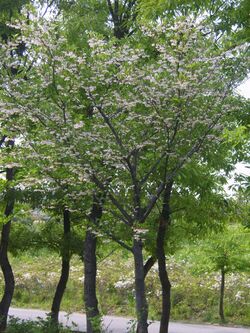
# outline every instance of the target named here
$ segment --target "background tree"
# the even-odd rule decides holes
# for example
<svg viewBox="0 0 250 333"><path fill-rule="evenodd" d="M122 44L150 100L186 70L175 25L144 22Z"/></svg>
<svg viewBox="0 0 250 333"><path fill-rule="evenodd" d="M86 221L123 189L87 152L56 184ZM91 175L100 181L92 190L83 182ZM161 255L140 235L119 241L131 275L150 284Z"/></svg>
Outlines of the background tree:
<svg viewBox="0 0 250 333"><path fill-rule="evenodd" d="M214 27L216 34L216 39L220 39L224 35L231 36L230 42L235 41L232 43L241 43L249 40L249 17L247 13L249 12L249 2L245 0L230 1L224 0L218 0L214 1L209 0L201 1L197 0L173 1L166 1L162 0L152 1L151 0L147 1L141 0L138 6L140 15L144 16L147 18L156 20L163 17L169 17L192 14L198 17L202 14L206 16L208 20Z"/></svg>
<svg viewBox="0 0 250 333"><path fill-rule="evenodd" d="M225 322L226 320L224 312L224 299L227 274L241 271L245 272L249 271L248 263L249 261L249 236L247 230L237 225L231 225L226 228L224 232L214 234L213 232L210 237L197 243L198 248L196 254L196 259L194 258L194 262L199 262L200 266L199 271L214 271L220 273L220 286L219 305L218 310L221 321Z"/></svg>

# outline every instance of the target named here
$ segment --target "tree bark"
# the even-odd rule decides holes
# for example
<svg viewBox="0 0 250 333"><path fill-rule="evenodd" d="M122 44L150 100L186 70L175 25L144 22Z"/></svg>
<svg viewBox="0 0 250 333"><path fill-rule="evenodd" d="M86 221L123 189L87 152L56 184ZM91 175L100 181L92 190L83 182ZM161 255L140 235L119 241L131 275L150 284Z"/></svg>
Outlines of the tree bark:
<svg viewBox="0 0 250 333"><path fill-rule="evenodd" d="M224 266L221 270L221 275L220 292L219 309L219 314L222 322L225 322L224 309L224 299L225 283L225 273Z"/></svg>
<svg viewBox="0 0 250 333"><path fill-rule="evenodd" d="M6 328L7 324L7 320L9 308L11 303L14 292L15 285L14 276L8 257L8 245L11 226L11 219L6 223L2 226L0 248L0 265L3 273L4 279L4 293L0 303L0 332L4 332ZM7 202L4 214L6 218L9 218L13 212L15 199L14 196L14 190L10 189L7 195ZM6 172L6 179L8 183L14 179L14 168L8 168ZM14 145L14 140L9 140L7 144L12 149Z"/></svg>
<svg viewBox="0 0 250 333"><path fill-rule="evenodd" d="M144 276L145 276L143 260L142 245L142 241L138 239L134 239L133 244L134 265L135 267L135 283L136 301L137 323L138 321L137 332L140 333L148 333L148 325L147 321L148 317L148 306L145 293L145 281Z"/></svg>
<svg viewBox="0 0 250 333"><path fill-rule="evenodd" d="M144 265L144 279L145 279L147 275L155 263L156 261L157 260L155 256L151 256L146 262Z"/></svg>
<svg viewBox="0 0 250 333"><path fill-rule="evenodd" d="M107 0L107 3L113 25L113 30L114 36L118 39L122 39L132 34L133 32L134 31L130 31L132 24L136 19L137 14L136 9L136 4L137 0L129 0L124 2L117 0L115 0L113 4L112 4L111 0Z"/></svg>
<svg viewBox="0 0 250 333"><path fill-rule="evenodd" d="M64 234L63 239L62 258L61 273L61 274L56 290L53 300L50 314L52 323L58 326L59 320L59 314L61 302L65 291L69 276L70 264L70 214L69 210L65 209L64 208L63 215Z"/></svg>
<svg viewBox="0 0 250 333"><path fill-rule="evenodd" d="M163 197L163 206L160 218L158 231L157 238L157 250L156 248L158 262L159 278L161 283L162 291L162 311L160 323L160 333L168 333L168 329L170 317L171 305L171 283L170 283L166 267L165 249L164 245L168 226L169 226L170 222L170 200L173 182L169 182L166 186Z"/></svg>
<svg viewBox="0 0 250 333"><path fill-rule="evenodd" d="M84 247L84 296L85 308L87 320L87 333L101 333L101 324L100 315L98 307L98 301L96 293L97 260L96 257L97 239L95 233L91 230L91 226L93 227L97 227L102 216L103 210L103 203L105 199L105 193L93 194L93 203L91 212L89 216L89 223L85 238Z"/></svg>
<svg viewBox="0 0 250 333"><path fill-rule="evenodd" d="M166 231L166 227L162 225L159 226L159 227L157 239L157 252L158 262L159 276L161 284L162 290L162 311L160 323L160 333L168 333L168 329L170 316L171 304L171 286L166 268L166 263L164 247L164 238Z"/></svg>
<svg viewBox="0 0 250 333"><path fill-rule="evenodd" d="M85 308L87 319L87 333L100 333L101 329L100 316L98 306L98 302L96 294L96 282L97 268L96 251L96 247L97 241L96 237L91 230L88 229L86 232L86 236L84 246L84 272L85 276L84 281L84 294Z"/></svg>
<svg viewBox="0 0 250 333"><path fill-rule="evenodd" d="M2 299L0 303L0 332L4 332L6 328L7 324L7 320L9 308L11 303L14 291L15 284L13 271L8 259L7 251L8 247L8 242L11 225L11 221L10 221L4 225L2 229L1 235L0 256L0 264L4 277L5 286L4 287L4 293Z"/></svg>

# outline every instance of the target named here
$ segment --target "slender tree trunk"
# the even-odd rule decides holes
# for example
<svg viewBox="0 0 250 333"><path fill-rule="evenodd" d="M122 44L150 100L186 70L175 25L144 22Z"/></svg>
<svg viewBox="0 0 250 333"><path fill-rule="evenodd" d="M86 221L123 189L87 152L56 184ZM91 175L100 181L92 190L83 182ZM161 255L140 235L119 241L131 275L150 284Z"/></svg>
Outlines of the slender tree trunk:
<svg viewBox="0 0 250 333"><path fill-rule="evenodd" d="M144 266L143 261L142 244L141 240L135 239L134 238L133 247L134 262L135 270L135 284L136 300L137 322L138 320L137 332L140 333L148 333L148 325L147 321L148 317L148 306L145 293L145 282L144 275L145 277Z"/></svg>
<svg viewBox="0 0 250 333"><path fill-rule="evenodd" d="M224 266L221 270L221 278L220 289L220 293L219 310L219 314L222 322L225 322L224 309L224 299L225 283L225 273Z"/></svg>
<svg viewBox="0 0 250 333"><path fill-rule="evenodd" d="M96 278L97 270L96 249L97 241L96 237L91 230L87 229L86 236L84 246L84 272L85 276L84 281L84 296L85 306L87 318L87 333L101 333L101 327L100 316L98 308L98 302L96 294Z"/></svg>
<svg viewBox="0 0 250 333"><path fill-rule="evenodd" d="M14 291L15 284L13 271L8 259L7 250L8 246L8 242L11 225L11 221L10 221L4 225L2 229L1 237L0 254L0 264L4 277L5 286L4 287L4 293L2 299L0 303L0 332L4 332L6 328L7 324L7 320L9 308L11 303Z"/></svg>
<svg viewBox="0 0 250 333"><path fill-rule="evenodd" d="M168 333L168 329L170 317L171 305L171 283L170 283L166 267L165 249L164 245L168 226L169 226L170 222L170 200L173 182L169 182L166 186L164 193L163 200L163 206L160 219L157 237L157 256L158 262L159 278L161 283L162 291L162 311L160 325L160 333Z"/></svg>
<svg viewBox="0 0 250 333"><path fill-rule="evenodd" d="M171 298L170 300L171 292L171 286L166 268L166 263L164 245L164 240L166 232L166 226L161 224L159 227L157 238L157 250L158 264L159 276L161 284L162 292L162 310L160 324L160 333L168 333L168 328L170 316L171 304Z"/></svg>
<svg viewBox="0 0 250 333"><path fill-rule="evenodd" d="M89 216L89 220L90 222L86 234L84 245L84 276L85 274L84 283L84 298L87 321L87 333L101 333L101 320L99 311L98 306L98 301L96 293L96 285L97 265L96 252L97 244L97 240L96 236L94 232L92 232L91 227L98 227L103 211L103 205L105 198L105 193L100 193L98 194L94 193L93 198L93 203L91 212Z"/></svg>
<svg viewBox="0 0 250 333"><path fill-rule="evenodd" d="M53 324L58 325L59 319L59 314L61 302L64 294L69 276L70 264L70 214L69 210L65 209L64 208L63 215L64 233L63 240L62 257L61 274L56 290L53 300L51 310L51 314L50 312L52 322Z"/></svg>
<svg viewBox="0 0 250 333"><path fill-rule="evenodd" d="M146 262L144 265L144 280L146 279L147 275L153 266L156 261L157 260L155 256L151 256ZM139 332L138 323L137 326L136 333L138 333Z"/></svg>
<svg viewBox="0 0 250 333"><path fill-rule="evenodd" d="M8 245L11 226L11 218L7 223L2 226L0 248L0 265L3 273L5 285L4 286L4 293L0 303L0 332L4 332L6 328L7 324L7 320L9 308L13 297L15 284L13 271L8 259ZM4 214L6 218L10 217L13 212L14 206L14 191L12 188L7 195L7 202ZM14 179L14 168L9 168L6 172L6 179L8 183ZM14 140L8 140L7 146L12 148L14 145Z"/></svg>

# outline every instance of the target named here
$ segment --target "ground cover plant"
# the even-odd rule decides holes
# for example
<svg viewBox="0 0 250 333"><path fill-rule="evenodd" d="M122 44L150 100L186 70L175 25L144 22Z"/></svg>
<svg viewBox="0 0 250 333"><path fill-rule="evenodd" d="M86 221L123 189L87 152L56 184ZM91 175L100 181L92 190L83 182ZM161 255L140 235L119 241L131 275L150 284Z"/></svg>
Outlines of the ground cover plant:
<svg viewBox="0 0 250 333"><path fill-rule="evenodd" d="M194 274L194 267L187 260L183 259L185 253L181 253L179 257L171 259L168 268L172 285L172 320L176 320L196 322L209 322L216 323L220 322L218 311L220 282L220 274L208 272L201 274ZM16 287L12 305L16 307L33 308L49 310L51 305L52 296L60 274L60 257L45 252L35 255L28 253L10 259L16 272ZM98 270L97 286L101 313L107 315L117 315L131 317L135 317L134 306L133 263L132 258L125 256L122 264L120 258L125 255L118 250L100 263ZM225 312L226 322L236 325L249 325L249 296L250 280L247 273L230 273L226 279L225 304ZM83 283L83 271L81 262L78 257L73 257L72 262L69 281L62 304L61 309L68 312L84 312L83 295L80 291ZM147 297L150 301L149 315L151 319L159 320L161 311L159 297L161 291L159 282L157 278L157 266L155 265L147 278Z"/></svg>
<svg viewBox="0 0 250 333"><path fill-rule="evenodd" d="M72 333L72 330L63 327L59 325L53 325L50 320L39 319L36 321L22 320L12 317L9 318L8 327L5 333L59 333Z"/></svg>

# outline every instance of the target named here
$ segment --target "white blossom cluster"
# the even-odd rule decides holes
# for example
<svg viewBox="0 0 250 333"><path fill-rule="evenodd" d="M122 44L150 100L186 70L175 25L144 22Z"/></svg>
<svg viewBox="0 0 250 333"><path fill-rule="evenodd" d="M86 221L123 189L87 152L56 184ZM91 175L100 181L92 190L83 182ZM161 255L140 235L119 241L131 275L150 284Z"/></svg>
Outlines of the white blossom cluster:
<svg viewBox="0 0 250 333"><path fill-rule="evenodd" d="M111 199L112 211L129 225L145 219L154 207L165 180L175 176L179 169L201 150L212 149L221 142L221 134L229 116L234 112L240 112L241 104L232 90L246 72L246 45L229 51L215 47L213 39L203 35L202 23L191 20L178 20L173 24L144 27L141 32L154 50L153 56L143 46L117 45L112 41L108 42L93 34L89 34L89 52L78 51L68 46L66 36L58 32L57 23L34 17L28 26L23 22L14 26L22 31L17 40L0 46L0 88L1 92L0 123L8 135L22 137L23 143L17 147L13 153L2 157L2 162L8 166L23 167L27 171L20 180L23 186L52 195L57 194L68 203L71 210L83 197L92 195L94 187L107 188ZM19 57L14 51L20 42L26 43L25 56ZM140 228L134 230L134 235L143 238L148 229ZM19 73L14 78L11 72L13 68ZM237 68L237 75L230 74Z"/></svg>

